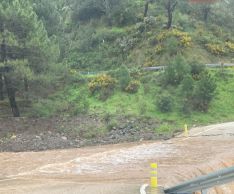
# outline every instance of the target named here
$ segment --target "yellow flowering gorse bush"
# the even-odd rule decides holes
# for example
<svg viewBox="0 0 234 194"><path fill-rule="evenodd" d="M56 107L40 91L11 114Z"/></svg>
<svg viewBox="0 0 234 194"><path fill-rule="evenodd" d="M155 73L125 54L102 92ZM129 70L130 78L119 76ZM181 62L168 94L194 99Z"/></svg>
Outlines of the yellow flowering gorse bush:
<svg viewBox="0 0 234 194"><path fill-rule="evenodd" d="M138 90L140 86L140 82L135 80L133 82L132 80L126 88L125 91L129 93L133 93L131 94L138 92Z"/></svg>
<svg viewBox="0 0 234 194"><path fill-rule="evenodd" d="M228 50L229 49L230 52L234 52L234 43L233 43L229 41L227 41L226 43L225 41L225 46Z"/></svg>
<svg viewBox="0 0 234 194"><path fill-rule="evenodd" d="M173 30L165 31L161 32L158 36L157 39L160 43L161 42L170 37L174 37L173 36L179 39L181 45L185 47L187 47L191 45L192 41L192 39L187 32L183 32L176 29L171 29Z"/></svg>
<svg viewBox="0 0 234 194"><path fill-rule="evenodd" d="M90 82L88 85L89 89L91 92L92 93L93 93L99 90L106 89L114 89L115 87L115 85L117 81L115 79L108 75L104 74L103 74L101 75L100 75L96 77L92 80Z"/></svg>
<svg viewBox="0 0 234 194"><path fill-rule="evenodd" d="M207 50L213 54L220 55L222 55L226 53L225 49L222 45L218 44L214 44L208 43L210 44L206 44L206 46Z"/></svg>

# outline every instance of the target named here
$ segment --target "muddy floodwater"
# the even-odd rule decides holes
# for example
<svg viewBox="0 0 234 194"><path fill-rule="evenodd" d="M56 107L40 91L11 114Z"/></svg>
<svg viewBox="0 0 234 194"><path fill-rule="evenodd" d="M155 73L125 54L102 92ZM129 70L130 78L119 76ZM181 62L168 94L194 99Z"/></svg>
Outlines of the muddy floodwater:
<svg viewBox="0 0 234 194"><path fill-rule="evenodd" d="M158 172L159 184L165 187L169 187L197 176L234 165L234 122L192 129L188 138L182 135L171 140L154 142L142 142L123 144L76 149L48 151L35 153L31 152L25 153L0 153L0 194L58 194L62 193L87 194L139 194L139 190L141 185L149 182L149 164L152 162L158 162ZM208 193L230 194L234 194L234 183L211 189Z"/></svg>

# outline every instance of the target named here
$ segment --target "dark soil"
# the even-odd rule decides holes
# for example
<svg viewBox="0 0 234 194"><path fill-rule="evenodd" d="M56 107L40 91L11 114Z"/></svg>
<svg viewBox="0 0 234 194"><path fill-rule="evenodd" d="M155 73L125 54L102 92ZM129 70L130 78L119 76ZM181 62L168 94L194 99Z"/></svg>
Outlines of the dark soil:
<svg viewBox="0 0 234 194"><path fill-rule="evenodd" d="M165 138L169 138L171 135L164 135L156 134L155 131L159 124L155 121L151 119L144 119L120 117L113 119L112 117L102 118L95 116L79 116L81 117L69 118L39 118L35 119L31 118L5 118L0 119L0 152L12 152L35 151L49 150L54 149L77 148L85 146L89 146L127 142L147 140L152 140Z"/></svg>

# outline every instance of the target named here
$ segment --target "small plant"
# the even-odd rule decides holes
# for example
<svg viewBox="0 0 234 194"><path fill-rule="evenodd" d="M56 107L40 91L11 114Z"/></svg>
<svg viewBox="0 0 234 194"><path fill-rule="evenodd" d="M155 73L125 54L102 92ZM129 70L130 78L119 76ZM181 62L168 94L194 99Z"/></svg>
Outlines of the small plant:
<svg viewBox="0 0 234 194"><path fill-rule="evenodd" d="M142 116L143 115L146 113L147 109L147 104L144 102L140 102L139 105L139 112Z"/></svg>
<svg viewBox="0 0 234 194"><path fill-rule="evenodd" d="M205 66L200 64L196 62L192 62L190 66L191 66L191 73L194 80L199 80L200 78L201 73L204 72L205 68Z"/></svg>
<svg viewBox="0 0 234 194"><path fill-rule="evenodd" d="M201 77L201 78L196 85L192 99L193 104L193 108L196 110L202 111L206 112L208 110L210 102L211 102L214 96L216 88L216 83L213 77L211 77L211 75L206 72L204 72Z"/></svg>
<svg viewBox="0 0 234 194"><path fill-rule="evenodd" d="M131 81L127 87L126 87L125 91L129 93L133 94L138 92L140 86L140 82L138 81Z"/></svg>
<svg viewBox="0 0 234 194"><path fill-rule="evenodd" d="M226 52L225 47L220 44L214 44L208 43L210 44L206 44L206 46L207 50L213 54L218 55L222 55L226 54Z"/></svg>
<svg viewBox="0 0 234 194"><path fill-rule="evenodd" d="M181 84L181 88L183 95L187 98L192 96L194 87L194 82L193 78L189 75L186 75Z"/></svg>
<svg viewBox="0 0 234 194"><path fill-rule="evenodd" d="M163 78L166 85L179 85L184 78L185 75L189 72L190 72L190 68L187 64L187 62L183 57L179 56L177 56L166 69L165 73L164 74L164 78Z"/></svg>
<svg viewBox="0 0 234 194"><path fill-rule="evenodd" d="M167 134L171 132L172 131L171 126L167 123L160 125L160 127L156 128L155 131L160 134Z"/></svg>
<svg viewBox="0 0 234 194"><path fill-rule="evenodd" d="M111 96L116 86L117 81L109 75L103 74L96 77L92 80L91 81L88 85L90 91L93 96L96 93L100 94L99 95L99 99L104 101L108 99L109 96Z"/></svg>
<svg viewBox="0 0 234 194"><path fill-rule="evenodd" d="M171 112L173 107L173 98L168 94L166 93L160 96L159 97L157 101L157 106L160 111L164 113L169 112Z"/></svg>
<svg viewBox="0 0 234 194"><path fill-rule="evenodd" d="M163 50L163 46L164 45L160 44L156 46L155 51L158 55L159 54L162 53L164 49Z"/></svg>
<svg viewBox="0 0 234 194"><path fill-rule="evenodd" d="M233 43L229 41L227 41L226 43L225 41L225 46L229 51L233 53L234 51L234 43Z"/></svg>
<svg viewBox="0 0 234 194"><path fill-rule="evenodd" d="M130 74L128 68L124 65L121 66L121 67L112 73L113 77L117 80L118 80L119 85L121 90L124 90L129 84L131 80Z"/></svg>
<svg viewBox="0 0 234 194"><path fill-rule="evenodd" d="M181 46L186 47L190 46L192 42L192 39L187 32L183 32L178 30L179 29L172 29L174 30L164 31L162 32L158 35L157 40L160 42L162 42L168 38L172 37L176 37L179 41Z"/></svg>

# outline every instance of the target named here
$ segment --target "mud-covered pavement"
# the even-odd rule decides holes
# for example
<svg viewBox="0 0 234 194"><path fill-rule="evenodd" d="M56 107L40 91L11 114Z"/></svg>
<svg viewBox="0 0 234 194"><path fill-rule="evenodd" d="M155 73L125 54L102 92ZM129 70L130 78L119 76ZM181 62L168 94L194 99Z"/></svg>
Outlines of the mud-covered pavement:
<svg viewBox="0 0 234 194"><path fill-rule="evenodd" d="M51 151L35 153L31 152L25 153L0 153L0 193L4 194L8 193L13 194L49 194L54 193L58 194L63 193L88 194L135 194L139 193L139 188L141 184L148 183L149 177L149 164L152 162L158 162L159 183L166 187L171 186L182 181L216 170L229 166L234 165L234 123L225 123L206 127L191 129L189 138L178 137L171 140L154 142L144 142L114 145L76 149ZM210 190L210 193L234 194L234 185L230 184Z"/></svg>

